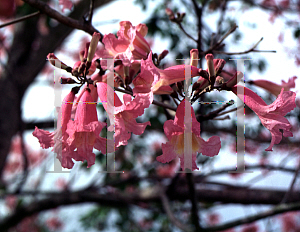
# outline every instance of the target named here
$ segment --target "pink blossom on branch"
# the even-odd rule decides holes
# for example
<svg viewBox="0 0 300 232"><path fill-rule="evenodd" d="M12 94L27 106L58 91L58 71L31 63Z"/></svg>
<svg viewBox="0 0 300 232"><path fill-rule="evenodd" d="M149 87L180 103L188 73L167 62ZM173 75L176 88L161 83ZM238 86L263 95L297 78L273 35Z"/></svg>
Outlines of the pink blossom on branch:
<svg viewBox="0 0 300 232"><path fill-rule="evenodd" d="M132 101L131 96L125 93L123 96L124 103L121 102L117 94L114 92L114 124L109 127L109 131L113 131L113 126L115 126L115 132L114 137L116 146L118 147L122 145L127 145L129 140L131 136L131 132L137 135L141 135L144 131L147 125L151 125L149 121L144 123L137 123L135 119L139 116L143 115L145 108L148 108L151 103L149 99L150 99L148 94L137 94ZM100 100L102 102L105 109L107 111L109 110L106 103L110 100L107 95L107 88L109 88L106 83L100 82L97 85L97 89Z"/></svg>
<svg viewBox="0 0 300 232"><path fill-rule="evenodd" d="M122 59L124 65L129 66L135 60L146 59L149 52L151 51L150 46L144 38L148 31L148 29L145 24L140 24L136 26L132 26L131 22L127 21L120 21L120 28L117 34L118 38L116 38L114 34L108 34L104 36L102 41L106 48L98 53L99 57L104 58L104 59L109 58ZM106 66L104 62L101 62L101 66L105 67Z"/></svg>
<svg viewBox="0 0 300 232"><path fill-rule="evenodd" d="M185 80L185 65L178 65L170 67L166 69L162 70L158 68L153 64L152 57L152 53L151 51L147 59L141 61L141 72L133 81L134 87L133 92L134 94L139 93L147 93L152 92L155 94L169 94L173 92L172 88L168 85L181 81ZM191 77L199 76L198 70L199 70L196 66L191 66Z"/></svg>
<svg viewBox="0 0 300 232"><path fill-rule="evenodd" d="M87 160L88 168L92 166L95 162L95 155L93 152L93 148L94 148L100 151L104 154L109 153L114 151L114 146L106 146L106 139L99 136L102 129L106 124L98 121L97 113L96 108L96 103L94 102L89 90L86 89L81 98L77 108L74 121L69 120L66 131L70 137L67 140L68 145L73 158L77 161L83 161Z"/></svg>
<svg viewBox="0 0 300 232"><path fill-rule="evenodd" d="M232 88L233 92L250 108L257 114L260 119L262 124L271 132L272 137L270 146L264 150L268 151L272 151L273 144L279 144L282 138L282 134L285 137L292 137L293 135L290 130L292 127L288 120L284 116L289 112L293 110L296 106L295 99L297 94L291 91L286 91L282 88L280 93L278 97L272 104L268 105L258 95L248 88L237 85ZM283 133L279 131L283 129ZM244 94L239 94L244 92Z"/></svg>
<svg viewBox="0 0 300 232"><path fill-rule="evenodd" d="M184 123L185 111L185 99L178 106L174 120L167 120L164 125L164 132L167 137L169 141L165 144L162 144L162 148L163 154L157 157L156 160L162 163L167 163L174 159L178 157L180 158L181 167L184 171L184 135L185 127ZM191 105L192 127L192 132L191 136L192 144L192 169L194 170L198 169L196 163L196 158L197 152L203 155L211 157L218 155L219 151L221 147L221 142L219 136L213 136L206 141L201 138L200 133L200 123L196 119L194 111Z"/></svg>
<svg viewBox="0 0 300 232"><path fill-rule="evenodd" d="M74 100L76 94L72 91L64 98L63 103L61 109L62 118L61 123L61 128L58 128L56 131L52 132L47 131L40 129L39 130L36 126L34 133L33 131L33 136L37 137L42 148L46 149L52 147L61 163L62 167L67 168L72 168L74 164L70 157L72 156L69 152L69 147L66 142L66 139L69 137L67 133L66 134L67 124L71 117L72 104Z"/></svg>

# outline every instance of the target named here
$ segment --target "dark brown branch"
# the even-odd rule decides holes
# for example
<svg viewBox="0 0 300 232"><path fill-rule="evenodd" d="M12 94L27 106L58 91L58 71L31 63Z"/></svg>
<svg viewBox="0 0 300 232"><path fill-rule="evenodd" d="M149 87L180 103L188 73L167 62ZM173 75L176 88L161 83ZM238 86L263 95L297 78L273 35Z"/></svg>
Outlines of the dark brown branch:
<svg viewBox="0 0 300 232"><path fill-rule="evenodd" d="M106 206L118 208L123 207L128 207L131 205L141 205L141 203L161 202L161 196L159 191L150 191L150 194L136 193L129 194L117 193L101 194L88 190L81 190L83 191L71 192L63 192L59 193L51 192L40 193L36 192L27 192L31 195L41 194L46 195L47 199L37 200L29 204L18 207L14 213L0 221L0 228L4 231L20 222L24 218L43 211L59 207L59 206L93 202ZM197 201L210 202L216 202L246 204L279 204L285 193L284 191L260 189L230 188L220 188L219 190L206 188L196 190L197 196ZM292 210L300 209L300 203L296 203L300 201L300 192L293 192L290 197L291 202L297 202L293 204L281 206L281 208L271 213L265 214L258 214L255 218L251 217L244 219L242 219L247 221L235 221L234 223L222 225L222 227L239 225L243 224L269 216ZM176 185L174 191L168 193L167 197L171 200L185 201L191 197L187 187L180 185ZM221 227L213 227L204 231L217 231L216 229ZM20 195L25 195L21 191Z"/></svg>
<svg viewBox="0 0 300 232"><path fill-rule="evenodd" d="M180 229L186 232L192 231L192 229L188 227L183 224L174 216L170 207L170 204L168 199L165 193L161 193L161 199L163 207L170 221L176 226Z"/></svg>
<svg viewBox="0 0 300 232"><path fill-rule="evenodd" d="M83 21L76 20L72 18L65 16L61 14L57 11L53 9L47 4L41 1L37 0L22 0L27 3L33 7L40 10L40 12L45 14L63 24L73 28L74 29L78 29L86 32L90 34L91 36L95 32L100 33L101 37L101 41L102 41L103 35L95 28L90 24Z"/></svg>
<svg viewBox="0 0 300 232"><path fill-rule="evenodd" d="M195 226L196 231L201 231L202 228L201 228L199 220L198 209L197 193L196 194L194 182L193 175L192 173L186 173L186 176L189 189L190 197L191 202L192 206L191 214L192 222Z"/></svg>
<svg viewBox="0 0 300 232"><path fill-rule="evenodd" d="M90 25L92 22L92 20L94 8L94 0L90 0L90 9L89 13L88 22Z"/></svg>

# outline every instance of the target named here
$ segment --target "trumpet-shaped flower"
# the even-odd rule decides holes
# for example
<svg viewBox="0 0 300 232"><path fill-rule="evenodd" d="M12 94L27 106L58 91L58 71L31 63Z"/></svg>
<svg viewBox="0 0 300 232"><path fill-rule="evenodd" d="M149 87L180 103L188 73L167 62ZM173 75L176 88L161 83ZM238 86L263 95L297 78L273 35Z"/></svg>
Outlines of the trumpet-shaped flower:
<svg viewBox="0 0 300 232"><path fill-rule="evenodd" d="M151 50L149 44L144 38L148 31L148 29L145 24L140 24L136 26L132 26L131 22L127 21L120 21L120 29L117 33L118 38L116 38L114 34L108 34L104 36L103 41L105 46L105 50L100 51L99 56L102 58L113 58L122 59L124 65L129 66L135 60L146 59L148 54ZM101 64L102 67L105 67L104 61Z"/></svg>
<svg viewBox="0 0 300 232"><path fill-rule="evenodd" d="M282 88L284 88L284 91L288 91L292 88L295 88L295 80L298 77L294 76L290 78L289 78L288 82L285 82L283 79L281 85L279 85L270 81L266 80L255 80L250 82L250 83L262 88L263 88L271 93L276 96L278 96L280 93Z"/></svg>
<svg viewBox="0 0 300 232"><path fill-rule="evenodd" d="M87 160L88 168L92 166L95 162L95 155L93 152L93 148L94 148L100 151L104 154L109 153L114 151L114 148L112 140L108 145L106 150L106 139L99 136L102 129L106 124L98 121L97 113L96 108L96 104L93 99L88 89L86 89L81 98L77 108L74 121L70 120L67 125L67 132L69 136L67 142L70 147L70 151L74 154L73 158L78 161L83 161Z"/></svg>
<svg viewBox="0 0 300 232"><path fill-rule="evenodd" d="M291 126L289 122L284 116L296 107L295 99L296 97L296 93L289 91L284 91L284 88L282 88L280 93L276 100L272 104L268 105L255 93L251 89L237 85L232 88L233 92L250 108L257 114L260 119L262 124L270 131L272 136L271 143L267 149L264 150L268 151L272 151L273 144L279 144L282 138L282 134L285 137L292 137L293 135L290 130L292 126ZM283 129L283 133L279 131Z"/></svg>
<svg viewBox="0 0 300 232"><path fill-rule="evenodd" d="M185 80L185 65L178 65L170 67L166 69L162 70L158 68L153 64L152 57L152 53L151 51L147 59L148 60L141 60L141 73L132 81L135 87L133 90L134 94L139 93L145 93L152 92L155 94L169 94L173 92L172 88L168 85L181 81ZM190 66L191 68L191 77L198 76L198 68L194 66Z"/></svg>
<svg viewBox="0 0 300 232"><path fill-rule="evenodd" d="M123 97L124 103L122 103L116 93L114 93L114 103L110 106L114 107L113 110L114 110L113 115L110 115L110 119L115 122L108 128L111 132L115 126L115 132L114 137L116 146L118 147L122 145L127 145L128 141L131 136L131 132L137 135L141 135L144 131L147 125L151 125L149 121L144 123L137 123L135 119L140 116L144 113L144 109L149 107L150 103L149 98L147 94L139 94L132 100L130 95L124 93ZM100 100L102 102L105 109L108 113L112 110L108 108L107 102L111 100L107 93L108 88L110 88L106 83L100 82L97 85L97 89Z"/></svg>
<svg viewBox="0 0 300 232"><path fill-rule="evenodd" d="M157 157L156 160L162 163L166 163L178 157L180 158L181 167L184 171L184 156L188 154L184 154L184 137L187 136L189 137L191 142L192 156L192 170L198 169L196 163L196 158L197 152L203 155L211 157L218 155L219 151L221 147L221 142L219 136L213 136L206 141L201 138L200 133L200 123L196 119L194 111L192 107L189 102L187 102L191 109L192 131L185 134L185 126L184 122L185 112L185 99L178 106L174 120L167 120L164 125L164 132L167 137L169 141L165 144L162 144L162 148L163 154Z"/></svg>
<svg viewBox="0 0 300 232"><path fill-rule="evenodd" d="M57 153L57 157L60 161L63 168L72 168L74 164L72 160L72 153L69 149L69 147L65 140L69 137L66 132L67 128L67 124L71 117L72 104L75 98L75 94L72 90L64 99L61 109L61 128L58 128L55 132L51 132L40 129L36 127L34 133L33 131L33 136L37 137L42 148L46 149L53 146L53 151Z"/></svg>

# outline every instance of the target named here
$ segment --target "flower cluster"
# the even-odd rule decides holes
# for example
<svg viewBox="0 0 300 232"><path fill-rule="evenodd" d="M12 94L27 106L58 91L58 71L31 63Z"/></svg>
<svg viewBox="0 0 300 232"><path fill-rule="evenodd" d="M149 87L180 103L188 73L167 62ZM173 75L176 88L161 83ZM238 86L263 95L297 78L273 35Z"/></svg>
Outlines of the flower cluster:
<svg viewBox="0 0 300 232"><path fill-rule="evenodd" d="M89 168L95 163L94 148L105 154L115 151L118 147L127 145L132 133L139 135L143 134L147 126L151 126L150 121L139 123L136 120L154 102L154 95L167 94L173 97L178 106L176 111L175 118L166 121L163 128L168 141L162 145L162 155L157 157L157 161L164 163L169 162L176 158L180 158L180 166L184 171L186 159L191 163L190 170L198 170L196 162L197 153L211 157L218 155L221 148L221 142L219 136L212 136L206 141L200 136L200 124L197 120L192 104L204 93L216 90L232 91L252 109L259 117L262 123L272 133L272 140L270 145L266 150L271 151L274 144L278 144L282 139L281 129L284 137L292 136L290 123L284 116L295 108L295 93L291 91L283 91L294 85L290 81L283 86L274 104L268 105L254 92L237 84L243 76L242 72L237 72L227 81L222 77L223 68L226 62L222 59L214 59L212 54L206 54L207 70L197 68L198 50L193 48L190 52L190 65L177 65L164 69L158 68L161 60L167 55L168 51L163 51L160 55L154 54L145 38L148 30L145 24L134 26L129 21L122 21L116 38L112 33L100 38L100 34L94 33L90 43L86 44L85 50L80 52L81 58L72 68L62 62L53 54L48 54L48 60L54 65L69 72L74 78L62 78L62 84L79 84L79 87L74 87L70 93L64 98L61 111L61 127L52 133L36 128L32 135L38 138L42 148L52 147L63 167L72 168L74 164L73 159L77 161L87 161ZM114 142L99 136L101 131L106 124L98 120L96 108L97 103L102 104L109 116L110 122L109 131L114 131ZM188 78L198 77L192 87L192 92L190 96L186 96L187 92L184 88L184 82ZM123 92L123 103L115 92L115 90ZM99 39L105 47L97 50ZM76 98L76 95L82 85L86 85ZM114 71L110 66L109 60L113 62ZM276 86L275 95L278 91L278 87ZM188 140L189 148L185 147Z"/></svg>

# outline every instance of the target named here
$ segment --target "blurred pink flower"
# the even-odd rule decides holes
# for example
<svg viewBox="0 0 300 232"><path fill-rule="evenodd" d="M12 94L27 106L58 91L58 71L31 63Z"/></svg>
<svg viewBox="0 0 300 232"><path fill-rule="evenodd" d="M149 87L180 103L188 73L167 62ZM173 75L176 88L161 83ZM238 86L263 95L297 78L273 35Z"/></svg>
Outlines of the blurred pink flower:
<svg viewBox="0 0 300 232"><path fill-rule="evenodd" d="M296 232L300 230L300 226L296 224L299 219L299 214L296 213L298 212L287 212L280 216L281 220L282 231L285 232Z"/></svg>
<svg viewBox="0 0 300 232"><path fill-rule="evenodd" d="M251 224L243 226L241 232L258 232L258 230L259 230L257 225L254 223Z"/></svg>
<svg viewBox="0 0 300 232"><path fill-rule="evenodd" d="M185 127L184 123L185 111L185 99L178 106L174 120L167 120L164 125L164 131L169 141L165 144L162 144L162 148L163 154L157 157L156 160L162 163L167 163L174 159L178 157L180 158L181 167L184 171L184 145ZM200 123L196 119L194 111L192 107L189 102L191 108L192 124L192 133L189 135L192 142L192 170L198 169L196 163L196 158L197 152L203 155L207 156L212 157L218 154L221 147L221 142L219 136L213 136L209 138L207 142L201 138L200 133Z"/></svg>
<svg viewBox="0 0 300 232"><path fill-rule="evenodd" d="M122 145L127 145L129 140L131 136L131 132L137 135L141 135L144 131L147 125L151 125L149 121L144 123L137 123L135 119L140 116L144 114L144 109L149 107L150 103L149 96L146 94L137 94L135 98L132 100L130 94L124 94L123 97L124 103L121 102L117 94L114 92L114 124L109 127L109 131L113 131L115 126L115 132L114 137L116 146L118 147ZM97 89L100 100L102 102L105 109L107 111L109 110L106 103L111 100L107 96L107 84L100 81L97 85Z"/></svg>
<svg viewBox="0 0 300 232"><path fill-rule="evenodd" d="M12 195L8 195L5 199L5 204L9 209L10 210L12 211L15 210L15 206L16 207L18 202L18 198L17 197Z"/></svg>
<svg viewBox="0 0 300 232"><path fill-rule="evenodd" d="M284 91L288 91L292 88L295 88L295 81L297 78L296 76L292 76L294 77L289 78L288 82L286 82L283 80L282 79L282 84L280 85L277 84L267 80L257 80L251 81L251 83L259 87L263 88L271 93L276 96L278 96L280 93L282 88L284 88Z"/></svg>
<svg viewBox="0 0 300 232"><path fill-rule="evenodd" d="M73 2L70 0L59 0L59 4L62 8L62 12L66 11L64 10L66 9L71 10L73 6Z"/></svg>
<svg viewBox="0 0 300 232"><path fill-rule="evenodd" d="M211 225L215 225L219 223L220 223L220 215L215 213L212 213L208 215L206 219L207 223L209 224L207 225L213 226Z"/></svg>
<svg viewBox="0 0 300 232"><path fill-rule="evenodd" d="M57 231L61 229L62 229L63 225L62 221L57 217L52 217L46 220L46 224L49 230L50 229L52 231Z"/></svg>
<svg viewBox="0 0 300 232"><path fill-rule="evenodd" d="M296 106L295 101L296 95L297 94L291 91L286 91L282 88L280 93L278 97L272 104L268 105L258 95L248 88L237 85L232 88L233 92L250 108L257 114L260 119L262 124L271 132L272 138L270 146L264 150L268 151L272 151L273 144L279 144L282 138L282 134L285 137L292 137L293 135L290 130L292 126L289 122L284 116L289 112L293 110ZM244 92L244 94L237 94L237 90L239 93ZM283 133L279 131L283 129Z"/></svg>

